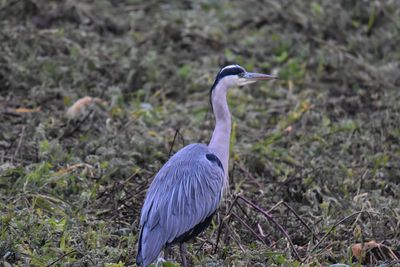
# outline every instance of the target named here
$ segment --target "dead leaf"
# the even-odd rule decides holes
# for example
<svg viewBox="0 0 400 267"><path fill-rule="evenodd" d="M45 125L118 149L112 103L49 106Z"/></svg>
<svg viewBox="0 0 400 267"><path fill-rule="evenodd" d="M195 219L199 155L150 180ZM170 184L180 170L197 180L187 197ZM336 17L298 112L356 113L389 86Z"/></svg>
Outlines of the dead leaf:
<svg viewBox="0 0 400 267"><path fill-rule="evenodd" d="M85 114L93 103L100 105L106 105L106 101L96 97L95 98L88 96L86 96L78 100L68 109L66 113L66 117L70 119L75 119L85 115Z"/></svg>
<svg viewBox="0 0 400 267"><path fill-rule="evenodd" d="M379 261L390 261L394 260L398 261L399 257L396 254L392 249L385 245L372 240L368 242L364 243L358 243L351 246L352 253L355 258L362 264L374 264Z"/></svg>
<svg viewBox="0 0 400 267"><path fill-rule="evenodd" d="M94 167L88 164L84 163L79 163L74 165L73 165L62 168L56 172L56 176L60 176L73 171L76 169L80 168L84 168L88 169L90 176L92 176L93 178L94 174L93 171Z"/></svg>
<svg viewBox="0 0 400 267"><path fill-rule="evenodd" d="M16 113L32 113L39 112L41 109L40 105L39 107L33 108L19 108L12 110Z"/></svg>
<svg viewBox="0 0 400 267"><path fill-rule="evenodd" d="M284 132L288 134L292 132L293 131L293 127L290 125L284 129Z"/></svg>
<svg viewBox="0 0 400 267"><path fill-rule="evenodd" d="M86 96L78 100L67 110L66 114L67 118L71 119L75 119L84 114L89 106L93 103L93 98L89 96Z"/></svg>

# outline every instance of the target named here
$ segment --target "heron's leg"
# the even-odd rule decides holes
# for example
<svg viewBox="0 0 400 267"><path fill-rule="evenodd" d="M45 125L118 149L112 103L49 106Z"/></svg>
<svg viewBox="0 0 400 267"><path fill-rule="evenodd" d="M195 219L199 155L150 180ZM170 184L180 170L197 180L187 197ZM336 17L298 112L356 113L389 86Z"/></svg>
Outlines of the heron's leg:
<svg viewBox="0 0 400 267"><path fill-rule="evenodd" d="M180 250L182 265L183 267L187 267L188 266L187 263L186 255L187 253L187 249L186 244L182 242L179 246L180 246Z"/></svg>

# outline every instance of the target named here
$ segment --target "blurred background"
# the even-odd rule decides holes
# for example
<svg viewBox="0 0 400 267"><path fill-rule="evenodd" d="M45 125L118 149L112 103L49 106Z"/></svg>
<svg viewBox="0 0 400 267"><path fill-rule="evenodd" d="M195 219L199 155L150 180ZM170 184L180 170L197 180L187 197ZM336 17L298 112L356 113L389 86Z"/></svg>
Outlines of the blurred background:
<svg viewBox="0 0 400 267"><path fill-rule="evenodd" d="M135 263L138 219L146 190L154 174L173 152L192 142L209 142L214 123L209 105L208 92L219 69L228 64L239 64L248 70L279 75L281 80L231 90L228 97L233 118L230 170L230 192L212 226L189 247L191 265L206 266L295 265L301 262L314 266L359 262L370 264L398 262L400 247L400 91L400 7L397 1L277 1L223 1L57 0L0 0L0 262L7 265L46 266L129 266ZM297 252L297 256L281 232L258 212L242 203L235 205L219 235L219 222L237 194L244 196L266 210L282 202L270 212L287 232ZM354 245L375 239L376 245L362 255L354 252Z"/></svg>

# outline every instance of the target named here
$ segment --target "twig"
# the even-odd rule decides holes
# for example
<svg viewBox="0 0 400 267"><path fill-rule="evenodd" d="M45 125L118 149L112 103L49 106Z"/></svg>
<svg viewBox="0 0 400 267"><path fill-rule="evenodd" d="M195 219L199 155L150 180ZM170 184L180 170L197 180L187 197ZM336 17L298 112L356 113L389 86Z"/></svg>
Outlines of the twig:
<svg viewBox="0 0 400 267"><path fill-rule="evenodd" d="M171 143L170 149L168 154L168 158L170 157L173 150L173 148L175 144L176 139L178 135L179 133L180 135L179 129L176 129L172 144Z"/></svg>
<svg viewBox="0 0 400 267"><path fill-rule="evenodd" d="M237 163L237 165L242 172L246 175L246 177L250 178L259 188L262 188L262 186L260 182L256 179L244 165L242 161L240 160L238 160Z"/></svg>
<svg viewBox="0 0 400 267"><path fill-rule="evenodd" d="M237 205L239 208L243 213L249 221L252 221L250 217L246 212L242 206L238 203L237 204Z"/></svg>
<svg viewBox="0 0 400 267"><path fill-rule="evenodd" d="M64 254L60 257L45 267L49 267L54 265L61 260L67 256L72 255L70 254L76 253L80 254L81 253L76 250L71 250L73 251Z"/></svg>
<svg viewBox="0 0 400 267"><path fill-rule="evenodd" d="M21 145L22 145L22 141L24 136L26 126L24 125L22 128L20 137L18 143L17 147L14 154L14 158L16 158L20 149Z"/></svg>
<svg viewBox="0 0 400 267"><path fill-rule="evenodd" d="M215 254L217 251L219 243L220 237L222 230L224 222L223 223L223 218L222 218L218 227L217 232L217 236L215 246L213 250L213 254Z"/></svg>
<svg viewBox="0 0 400 267"><path fill-rule="evenodd" d="M369 211L358 211L360 212L356 212L348 216L347 216L336 223L331 227L328 231L319 241L311 250L310 253L314 252L319 246L329 235L337 226L341 224L345 221L357 215L362 213L367 212L369 213Z"/></svg>
<svg viewBox="0 0 400 267"><path fill-rule="evenodd" d="M274 209L280 205L283 205L291 211L295 216L309 231L312 235L314 239L315 238L319 241L318 237L316 236L312 230L306 223L297 213L296 211L285 202L281 200L282 201L280 201L267 211L269 213Z"/></svg>
<svg viewBox="0 0 400 267"><path fill-rule="evenodd" d="M196 251L194 255L197 256L199 252L200 252L204 245L204 244L208 242L207 240L203 240L199 238L196 239L203 241L202 242L200 246Z"/></svg>
<svg viewBox="0 0 400 267"><path fill-rule="evenodd" d="M237 239L235 235L235 233L229 226L228 224L226 227L229 232L231 232L231 233L230 237L237 243L240 249L244 252L245 250L242 245Z"/></svg>
<svg viewBox="0 0 400 267"><path fill-rule="evenodd" d="M206 243L210 244L211 246L215 246L215 242L214 244L212 241L205 239L204 239L200 237L196 237L196 240L201 241L201 244L194 254L196 256L197 256L203 247Z"/></svg>
<svg viewBox="0 0 400 267"><path fill-rule="evenodd" d="M93 112L93 109L89 111L83 119L78 121L76 127L70 131L66 131L59 137L56 139L60 139L70 136L77 131L80 127L89 117Z"/></svg>
<svg viewBox="0 0 400 267"><path fill-rule="evenodd" d="M361 178L359 179L360 181L359 185L357 189L357 193L354 195L357 196L360 194L361 188L363 184L363 182L365 178L365 176L370 172L368 171L370 170L366 169L363 174Z"/></svg>
<svg viewBox="0 0 400 267"><path fill-rule="evenodd" d="M239 217L236 213L232 213L233 216L243 225L258 239L264 244L267 245L264 239L257 234L250 226Z"/></svg>
<svg viewBox="0 0 400 267"><path fill-rule="evenodd" d="M294 246L294 245L289 235L283 227L269 214L264 210L246 198L242 196L238 195L237 197L244 201L244 202L252 207L256 210L263 214L264 216L265 217L277 227L286 238L288 241L296 257L300 262L301 260L301 258L298 253Z"/></svg>
<svg viewBox="0 0 400 267"><path fill-rule="evenodd" d="M228 209L228 210L224 218L221 218L221 221L218 228L217 233L216 244L214 248L213 253L214 254L216 253L218 248L220 237L224 223L224 219L230 217L230 214L234 205L237 201L238 200L238 196L236 196L232 203Z"/></svg>

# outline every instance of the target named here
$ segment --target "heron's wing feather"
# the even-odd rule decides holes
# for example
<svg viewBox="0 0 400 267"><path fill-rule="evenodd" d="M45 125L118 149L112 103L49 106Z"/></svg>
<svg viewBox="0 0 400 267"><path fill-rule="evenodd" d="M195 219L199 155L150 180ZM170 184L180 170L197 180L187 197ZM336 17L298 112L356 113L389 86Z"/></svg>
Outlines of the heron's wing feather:
<svg viewBox="0 0 400 267"><path fill-rule="evenodd" d="M219 161L215 156L206 156L212 154L208 149L206 145L198 144L193 144L184 148L177 153L163 166L154 179L150 187L142 210L141 223L142 228L147 228L142 236L141 245L156 239L162 242L160 249L166 244L171 242L176 238L190 230L198 224L214 213L217 208L221 198L224 179L224 171ZM153 237L153 235L160 235L162 232L162 236Z"/></svg>
<svg viewBox="0 0 400 267"><path fill-rule="evenodd" d="M203 154L203 159L198 159L188 164L182 164L180 167L182 171L177 173L180 178L175 188L165 196L166 208L161 209L162 213L161 217L165 219L165 228L167 233L169 233L167 242L171 242L177 237L188 231L214 213L217 208L220 201L224 175L222 169L218 166L208 161Z"/></svg>

